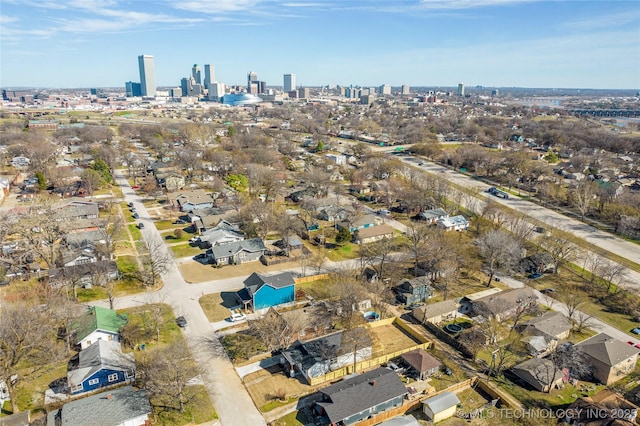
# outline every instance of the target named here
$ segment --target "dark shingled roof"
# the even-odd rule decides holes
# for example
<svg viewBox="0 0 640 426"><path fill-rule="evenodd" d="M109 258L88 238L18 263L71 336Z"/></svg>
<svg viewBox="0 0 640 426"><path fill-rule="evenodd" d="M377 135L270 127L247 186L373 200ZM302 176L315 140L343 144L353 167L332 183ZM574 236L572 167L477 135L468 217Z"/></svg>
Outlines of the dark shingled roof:
<svg viewBox="0 0 640 426"><path fill-rule="evenodd" d="M614 366L638 353L636 348L610 336L604 333L601 333L576 344L576 347L592 358L602 362L606 365L610 366Z"/></svg>
<svg viewBox="0 0 640 426"><path fill-rule="evenodd" d="M121 424L128 420L151 413L151 407L148 396L145 390L136 390L131 386L125 386L65 403L61 409L49 412L47 418L47 426L103 425L104 426Z"/></svg>
<svg viewBox="0 0 640 426"><path fill-rule="evenodd" d="M434 368L439 368L442 364L440 361L421 348L407 352L401 355L401 358L406 362L413 368L420 373L430 370Z"/></svg>
<svg viewBox="0 0 640 426"><path fill-rule="evenodd" d="M325 411L331 423L336 423L353 415L392 399L405 395L407 390L401 380L395 372L386 368L379 368L337 383L320 390L320 392L331 400L327 401L317 402Z"/></svg>
<svg viewBox="0 0 640 426"><path fill-rule="evenodd" d="M257 238L229 243L215 246L210 249L213 256L216 259L232 256L243 250L251 252L257 252L267 250L261 238Z"/></svg>
<svg viewBox="0 0 640 426"><path fill-rule="evenodd" d="M289 272L285 272L269 276L265 276L258 273L254 272L248 278L244 280L245 287L251 291L251 294L255 294L260 287L267 285L277 289L295 285L295 281L293 275Z"/></svg>

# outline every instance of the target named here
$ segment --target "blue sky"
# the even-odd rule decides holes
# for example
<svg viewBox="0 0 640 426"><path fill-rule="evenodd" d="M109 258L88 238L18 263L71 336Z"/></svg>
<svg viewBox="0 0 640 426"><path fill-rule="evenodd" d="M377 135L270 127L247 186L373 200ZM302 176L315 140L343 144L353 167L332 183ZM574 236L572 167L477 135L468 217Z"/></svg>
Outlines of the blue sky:
<svg viewBox="0 0 640 426"><path fill-rule="evenodd" d="M216 79L227 84L245 84L247 71L253 71L269 85L282 85L283 73L296 73L298 86L329 84L376 86L381 84L442 87L464 82L467 86L640 89L640 2L636 0L579 1L469 0L55 0L2 0L0 15L0 87L32 86L39 87L92 87L123 86L125 81L139 81L137 55L146 54L155 56L156 81L159 86L178 86L182 77L189 75L193 63L216 65Z"/></svg>

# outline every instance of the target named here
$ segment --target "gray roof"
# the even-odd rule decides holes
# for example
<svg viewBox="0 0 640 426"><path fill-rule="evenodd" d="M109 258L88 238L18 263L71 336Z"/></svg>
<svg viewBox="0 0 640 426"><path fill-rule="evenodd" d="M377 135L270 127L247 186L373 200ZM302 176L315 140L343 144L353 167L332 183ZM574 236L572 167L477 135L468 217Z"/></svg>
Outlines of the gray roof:
<svg viewBox="0 0 640 426"><path fill-rule="evenodd" d="M560 368L556 368L551 360L542 358L532 358L510 368L512 372L530 385L536 389L541 391L548 386L563 378L563 374Z"/></svg>
<svg viewBox="0 0 640 426"><path fill-rule="evenodd" d="M321 394L325 395L329 400L317 402L325 411L331 423L337 423L344 419L387 401L404 395L408 392L401 380L395 372L386 368L378 368L349 379L344 380L320 390Z"/></svg>
<svg viewBox="0 0 640 426"><path fill-rule="evenodd" d="M73 201L60 207L57 212L57 217L60 219L68 219L88 217L92 216L97 217L98 213L99 213L98 204L93 202Z"/></svg>
<svg viewBox="0 0 640 426"><path fill-rule="evenodd" d="M534 301L537 300L533 291L530 287L525 287L508 290L496 294L483 297L474 301L474 306L478 305L483 312L488 314L497 315L510 310L516 308L518 304L529 298Z"/></svg>
<svg viewBox="0 0 640 426"><path fill-rule="evenodd" d="M447 391L428 399L423 401L423 405L428 405L431 410L434 414L439 413L447 409L460 403L458 398L455 393L449 392Z"/></svg>
<svg viewBox="0 0 640 426"><path fill-rule="evenodd" d="M267 250L261 238L254 238L252 239L239 241L215 246L210 249L212 254L215 259L223 258L235 255L241 251L258 252Z"/></svg>
<svg viewBox="0 0 640 426"><path fill-rule="evenodd" d="M443 365L441 362L423 349L419 348L414 350L407 352L401 355L401 358L407 363L414 369L420 373L431 370L435 368L439 368Z"/></svg>
<svg viewBox="0 0 640 426"><path fill-rule="evenodd" d="M393 418L378 424L378 426L420 426L416 418L411 415L406 415Z"/></svg>
<svg viewBox="0 0 640 426"><path fill-rule="evenodd" d="M96 243L105 242L105 231L98 229L93 230L83 231L77 232L73 232L66 234L66 241L69 246L73 248L80 248L89 245L95 245Z"/></svg>
<svg viewBox="0 0 640 426"><path fill-rule="evenodd" d="M0 426L28 426L31 424L30 420L30 410L25 410L27 411L22 411L15 414L0 417Z"/></svg>
<svg viewBox="0 0 640 426"><path fill-rule="evenodd" d="M403 286L408 283L408 287L412 289L415 289L420 287L429 286L431 285L431 281L428 277L424 276L421 276L409 279L404 279L397 285L399 286Z"/></svg>
<svg viewBox="0 0 640 426"><path fill-rule="evenodd" d="M440 208L433 208L435 209L426 210L419 213L419 216L424 218L428 220L431 219L437 219L441 217L446 217L449 215L448 214L444 209Z"/></svg>
<svg viewBox="0 0 640 426"><path fill-rule="evenodd" d="M609 366L614 366L638 353L637 349L604 333L600 333L577 344L576 345L581 351L592 358L602 362Z"/></svg>
<svg viewBox="0 0 640 426"><path fill-rule="evenodd" d="M49 412L47 416L47 426L66 426L89 425L112 426L120 425L126 421L151 413L151 407L148 396L145 390L136 390L131 386L125 386L65 403L61 409Z"/></svg>
<svg viewBox="0 0 640 426"><path fill-rule="evenodd" d="M424 318L428 319L442 315L451 313L457 311L459 307L459 301L455 299L448 299L440 302L428 304L422 307L416 308L413 312L413 316L418 319L422 319Z"/></svg>
<svg viewBox="0 0 640 426"><path fill-rule="evenodd" d="M79 384L97 372L104 369L119 371L134 370L135 364L131 355L122 352L120 343L115 341L98 340L87 348L79 352L79 362L77 368L68 372L67 376L70 387Z"/></svg>
<svg viewBox="0 0 640 426"><path fill-rule="evenodd" d="M291 272L284 272L269 276L265 276L255 272L246 279L244 281L245 288L247 288L254 294L264 285L268 285L274 288L284 288L295 284L294 278Z"/></svg>
<svg viewBox="0 0 640 426"><path fill-rule="evenodd" d="M550 311L540 316L531 319L521 324L518 328L521 332L536 335L543 334L554 337L566 332L572 328L568 318L560 312Z"/></svg>

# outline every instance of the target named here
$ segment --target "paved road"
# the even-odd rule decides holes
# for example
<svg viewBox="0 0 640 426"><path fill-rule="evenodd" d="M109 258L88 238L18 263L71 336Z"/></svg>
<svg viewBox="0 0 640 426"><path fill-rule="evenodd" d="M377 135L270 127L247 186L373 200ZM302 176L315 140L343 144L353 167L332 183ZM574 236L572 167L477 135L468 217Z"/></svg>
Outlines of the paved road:
<svg viewBox="0 0 640 426"><path fill-rule="evenodd" d="M177 315L185 315L188 321L188 326L182 330L195 359L205 370L204 383L215 407L222 425L239 426L253 426L266 425L265 421L245 389L232 364L225 354L208 320L200 306L198 300L208 286L194 286L186 283L179 272L177 262L173 262L162 276L164 284L162 289L152 294L140 295L116 299L114 306L118 309L145 304L151 301L160 301L170 304ZM145 224L142 234L146 241L163 240L155 227L144 205L133 191L120 171L116 171L116 180L123 190L125 202L133 202L140 217L139 221ZM243 286L232 279L217 283L216 289L230 287L237 288ZM169 252L168 246L161 244L161 250Z"/></svg>
<svg viewBox="0 0 640 426"><path fill-rule="evenodd" d="M474 206L465 206L479 211L488 198L493 200L552 227L568 232L589 243L640 265L640 245L634 244L611 234L600 230L554 211L512 195L507 199L498 198L483 192L477 199L481 200ZM477 189L483 191L492 186L473 179L466 175L449 170L445 172L443 166L409 157L400 157L404 162L434 174L437 174L461 187ZM625 280L623 287L640 294L640 273L625 267ZM581 248L579 252L585 252Z"/></svg>

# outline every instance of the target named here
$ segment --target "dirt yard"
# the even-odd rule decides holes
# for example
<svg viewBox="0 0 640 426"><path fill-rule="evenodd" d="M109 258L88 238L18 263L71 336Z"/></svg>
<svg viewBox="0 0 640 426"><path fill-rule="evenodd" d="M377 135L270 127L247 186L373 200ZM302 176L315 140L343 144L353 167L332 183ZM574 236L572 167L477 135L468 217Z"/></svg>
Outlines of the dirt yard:
<svg viewBox="0 0 640 426"><path fill-rule="evenodd" d="M301 266L296 262L289 262L267 267L258 261L250 262L239 265L227 265L219 268L215 267L210 264L202 264L194 260L189 260L179 266L180 272L187 283L199 283L208 281L239 277L246 277L255 272L267 274L283 270L295 268Z"/></svg>
<svg viewBox="0 0 640 426"><path fill-rule="evenodd" d="M379 356L385 354L408 348L420 343L399 328L392 324L372 328L370 332L374 343L373 348L373 357Z"/></svg>
<svg viewBox="0 0 640 426"><path fill-rule="evenodd" d="M314 391L314 388L302 382L297 378L290 378L284 373L279 365L274 366L248 375L244 377L244 383L256 406L262 410L265 404L276 399L275 395L279 393L286 393L287 398L297 398L308 394Z"/></svg>

